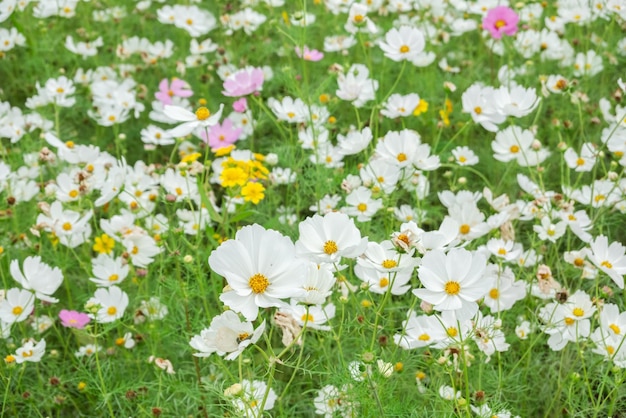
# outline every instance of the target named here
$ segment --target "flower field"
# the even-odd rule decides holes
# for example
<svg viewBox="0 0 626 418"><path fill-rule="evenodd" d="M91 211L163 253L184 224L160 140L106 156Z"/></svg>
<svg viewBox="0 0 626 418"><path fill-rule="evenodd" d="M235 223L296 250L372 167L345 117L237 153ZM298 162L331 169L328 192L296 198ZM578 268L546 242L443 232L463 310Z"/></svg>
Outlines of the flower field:
<svg viewBox="0 0 626 418"><path fill-rule="evenodd" d="M4 417L626 417L626 177L626 1L620 0L507 1L503 0L229 0L169 2L165 0L0 0L0 415Z"/></svg>

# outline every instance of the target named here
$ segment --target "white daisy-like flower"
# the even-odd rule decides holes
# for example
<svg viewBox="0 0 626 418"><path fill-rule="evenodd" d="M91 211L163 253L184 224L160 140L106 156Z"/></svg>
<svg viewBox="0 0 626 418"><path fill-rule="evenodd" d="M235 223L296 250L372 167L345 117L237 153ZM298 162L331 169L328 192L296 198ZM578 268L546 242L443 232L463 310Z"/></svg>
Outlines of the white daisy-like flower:
<svg viewBox="0 0 626 418"><path fill-rule="evenodd" d="M0 321L1 321L7 324L11 324L25 320L31 313L34 307L35 296L29 291L16 288L11 288L6 293L0 303Z"/></svg>
<svg viewBox="0 0 626 418"><path fill-rule="evenodd" d="M100 288L96 290L94 296L87 301L86 305L87 311L91 307L96 307L98 308L96 312L90 316L100 323L107 323L112 322L122 317L129 302L129 299L127 294L117 286L111 286L107 288Z"/></svg>
<svg viewBox="0 0 626 418"><path fill-rule="evenodd" d="M423 34L419 29L404 25L398 29L393 28L386 33L385 40L380 42L379 46L383 51L385 56L395 61L407 60L411 60L415 58L424 50L425 44L425 39Z"/></svg>
<svg viewBox="0 0 626 418"><path fill-rule="evenodd" d="M227 311L213 318L209 327L201 331L200 335L195 335L190 342L191 347L200 352L193 354L197 357L209 357L213 352L221 356L226 355L225 360L234 360L241 354L246 347L257 342L264 331L265 327L265 320L255 330L251 322L241 321L238 315L233 311Z"/></svg>
<svg viewBox="0 0 626 418"><path fill-rule="evenodd" d="M599 235L594 241L590 243L591 251L589 255L589 260L610 277L617 285L620 289L624 289L624 275L626 275L626 248L620 242L612 242L609 246L608 238L603 235Z"/></svg>
<svg viewBox="0 0 626 418"><path fill-rule="evenodd" d="M299 224L300 237L295 244L296 253L300 257L319 263L335 263L340 261L341 257L354 258L362 254L367 246L367 238L362 238L359 230L355 225L354 221L345 214L338 212L330 212L323 216L317 215L306 219Z"/></svg>
<svg viewBox="0 0 626 418"><path fill-rule="evenodd" d="M31 362L39 362L45 353L46 343L45 339L41 339L38 343L34 340L30 339L17 349L14 358L16 363Z"/></svg>
<svg viewBox="0 0 626 418"><path fill-rule="evenodd" d="M23 267L23 274L20 269L18 260L12 260L10 264L10 271L13 278L25 289L35 292L35 296L40 300L52 303L58 302L59 300L50 296L59 288L63 281L63 275L61 271L57 266L53 268L41 261L41 257L37 256L29 256L24 260Z"/></svg>
<svg viewBox="0 0 626 418"><path fill-rule="evenodd" d="M247 320L251 321L257 318L259 307L278 307L284 304L281 299L304 296L304 287L303 262L296 258L294 245L290 239L273 230L267 230L258 224L254 224L243 228L237 232L235 239L226 241L210 254L209 264L212 269L227 280L230 290L226 291L220 296L220 300L236 312L242 313Z"/></svg>
<svg viewBox="0 0 626 418"><path fill-rule="evenodd" d="M168 132L171 137L182 137L188 135L198 128L206 128L217 124L222 114L224 105L220 103L220 108L215 114L211 114L208 108L204 107L199 107L194 113L182 107L169 105L165 106L163 111L166 116L178 122L183 122L179 125Z"/></svg>
<svg viewBox="0 0 626 418"><path fill-rule="evenodd" d="M419 278L424 288L412 290L416 296L433 305L434 309L440 311L455 311L456 315L459 320L469 319L474 316L478 309L477 300L485 296L490 287L489 281L483 280L483 275L487 265L485 256L478 253L472 253L464 249L451 249L447 254L440 250L432 250L424 256L418 271Z"/></svg>

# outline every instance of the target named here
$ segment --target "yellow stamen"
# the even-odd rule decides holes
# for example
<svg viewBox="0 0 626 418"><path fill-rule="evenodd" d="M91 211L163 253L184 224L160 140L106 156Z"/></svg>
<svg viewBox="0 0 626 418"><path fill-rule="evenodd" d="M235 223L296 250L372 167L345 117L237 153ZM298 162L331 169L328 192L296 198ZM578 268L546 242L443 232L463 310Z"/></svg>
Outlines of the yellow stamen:
<svg viewBox="0 0 626 418"><path fill-rule="evenodd" d="M263 274L258 273L254 275L249 279L249 285L252 290L255 294L259 294L264 293L267 288L270 284L268 280Z"/></svg>

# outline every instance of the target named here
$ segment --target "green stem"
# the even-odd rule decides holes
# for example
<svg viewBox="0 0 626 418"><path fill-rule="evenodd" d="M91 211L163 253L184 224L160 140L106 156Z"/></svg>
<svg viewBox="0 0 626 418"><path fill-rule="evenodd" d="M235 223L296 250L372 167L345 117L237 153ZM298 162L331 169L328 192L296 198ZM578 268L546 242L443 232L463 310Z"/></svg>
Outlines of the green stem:
<svg viewBox="0 0 626 418"><path fill-rule="evenodd" d="M115 418L115 414L113 410L112 406L109 400L108 392L106 388L106 385L99 359L98 349L97 328L97 323L94 327L94 338L95 352L94 354L96 363L96 367L99 380L100 380L101 390L103 396L109 412L110 418Z"/></svg>

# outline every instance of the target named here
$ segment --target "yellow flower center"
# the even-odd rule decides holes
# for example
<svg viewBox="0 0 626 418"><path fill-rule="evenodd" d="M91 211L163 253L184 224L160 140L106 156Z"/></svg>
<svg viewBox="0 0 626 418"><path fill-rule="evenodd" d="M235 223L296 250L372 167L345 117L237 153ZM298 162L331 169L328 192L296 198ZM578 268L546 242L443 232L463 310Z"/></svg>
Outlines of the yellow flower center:
<svg viewBox="0 0 626 418"><path fill-rule="evenodd" d="M510 148L510 152L514 154L519 152L520 148L516 145L512 145Z"/></svg>
<svg viewBox="0 0 626 418"><path fill-rule="evenodd" d="M410 240L408 236L405 234L401 234L397 236L397 240L398 240L404 243L408 246L410 244Z"/></svg>
<svg viewBox="0 0 626 418"><path fill-rule="evenodd" d="M576 161L576 165L579 166L583 166L585 164L585 160L584 159L579 157Z"/></svg>
<svg viewBox="0 0 626 418"><path fill-rule="evenodd" d="M569 326L573 325L575 323L574 319L570 318L571 317L566 317L564 320L565 324Z"/></svg>
<svg viewBox="0 0 626 418"><path fill-rule="evenodd" d="M583 259L579 257L574 260L574 265L578 267L582 267L584 265L584 261Z"/></svg>
<svg viewBox="0 0 626 418"><path fill-rule="evenodd" d="M387 269L393 268L397 266L397 262L394 260L387 259L382 262L382 266Z"/></svg>
<svg viewBox="0 0 626 418"><path fill-rule="evenodd" d="M114 306L112 306L107 309L107 314L112 316L116 314L117 312L117 308Z"/></svg>
<svg viewBox="0 0 626 418"><path fill-rule="evenodd" d="M449 327L447 330L447 332L448 336L452 337L456 337L458 334L458 330L454 327Z"/></svg>
<svg viewBox="0 0 626 418"><path fill-rule="evenodd" d="M496 29L499 29L507 25L505 21L500 19L495 22L495 25Z"/></svg>
<svg viewBox="0 0 626 418"><path fill-rule="evenodd" d="M337 244L333 241L329 240L325 242L323 247L324 253L328 254L326 255L331 255L337 252L338 250Z"/></svg>
<svg viewBox="0 0 626 418"><path fill-rule="evenodd" d="M32 350L30 350L22 352L22 357L27 358L32 357L33 353Z"/></svg>
<svg viewBox="0 0 626 418"><path fill-rule="evenodd" d="M456 295L460 292L461 288L459 283L455 281L449 281L444 285L444 290L447 294L452 295Z"/></svg>
<svg viewBox="0 0 626 418"><path fill-rule="evenodd" d="M245 340L249 338L250 336L250 334L244 332L238 335L238 341L240 342Z"/></svg>
<svg viewBox="0 0 626 418"><path fill-rule="evenodd" d="M78 196L79 192L76 190L74 189L72 190L68 193L71 198L76 198Z"/></svg>
<svg viewBox="0 0 626 418"><path fill-rule="evenodd" d="M410 50L409 46L405 45L402 45L400 48L400 53L408 53Z"/></svg>
<svg viewBox="0 0 626 418"><path fill-rule="evenodd" d="M474 112L478 115L480 115L482 112L482 108L480 106L476 106L474 109Z"/></svg>
<svg viewBox="0 0 626 418"><path fill-rule="evenodd" d="M608 260L606 260L602 262L601 265L602 266L608 269L612 269L613 266L612 265Z"/></svg>
<svg viewBox="0 0 626 418"><path fill-rule="evenodd" d="M259 294L264 293L267 288L270 284L268 280L263 274L257 273L252 276L249 280L249 285L254 293Z"/></svg>
<svg viewBox="0 0 626 418"><path fill-rule="evenodd" d="M506 249L501 247L501 248L498 249L498 254L501 255L506 255L507 252Z"/></svg>
<svg viewBox="0 0 626 418"><path fill-rule="evenodd" d="M12 313L15 315L19 315L23 312L23 308L20 306L16 306L12 309Z"/></svg>
<svg viewBox="0 0 626 418"><path fill-rule="evenodd" d="M379 286L382 288L384 288L388 286L389 284L389 280L386 278L381 278L379 282Z"/></svg>
<svg viewBox="0 0 626 418"><path fill-rule="evenodd" d="M573 309L573 312L574 316L578 317L582 317L584 314L584 310L582 308L578 307L577 307Z"/></svg>
<svg viewBox="0 0 626 418"><path fill-rule="evenodd" d="M62 226L63 230L68 231L72 230L72 224L69 222L65 222Z"/></svg>
<svg viewBox="0 0 626 418"><path fill-rule="evenodd" d="M111 274L108 279L110 282L114 282L118 280L119 278L120 277L116 274Z"/></svg>
<svg viewBox="0 0 626 418"><path fill-rule="evenodd" d="M198 120L203 121L207 119L211 116L211 113L206 107L202 106L196 110L195 114Z"/></svg>
<svg viewBox="0 0 626 418"><path fill-rule="evenodd" d="M489 297L493 299L498 299L499 297L499 290L496 288L492 288L489 293Z"/></svg>
<svg viewBox="0 0 626 418"><path fill-rule="evenodd" d="M356 23L360 23L364 20L364 16L359 14L360 15L355 15L354 18L354 22Z"/></svg>
<svg viewBox="0 0 626 418"><path fill-rule="evenodd" d="M313 315L309 314L307 315L306 313L301 316L301 321L306 322L310 322L314 321L314 319Z"/></svg>
<svg viewBox="0 0 626 418"><path fill-rule="evenodd" d="M464 224L460 226L459 231L461 234L465 235L469 233L471 228L470 227L468 224Z"/></svg>
<svg viewBox="0 0 626 418"><path fill-rule="evenodd" d="M621 334L621 330L619 326L615 324L610 324L609 327L615 334L619 335Z"/></svg>
<svg viewBox="0 0 626 418"><path fill-rule="evenodd" d="M418 338L418 340L423 341L429 341L431 338L429 334L423 333L425 334L421 334Z"/></svg>
<svg viewBox="0 0 626 418"><path fill-rule="evenodd" d="M407 159L407 158L406 154L402 153L399 153L397 156L397 160L400 162L406 161Z"/></svg>
<svg viewBox="0 0 626 418"><path fill-rule="evenodd" d="M459 162L463 163L467 161L467 158L463 156L460 156L458 159Z"/></svg>
<svg viewBox="0 0 626 418"><path fill-rule="evenodd" d="M365 203L361 203L357 206L357 210L359 210L361 212L365 212L367 209L367 205Z"/></svg>

